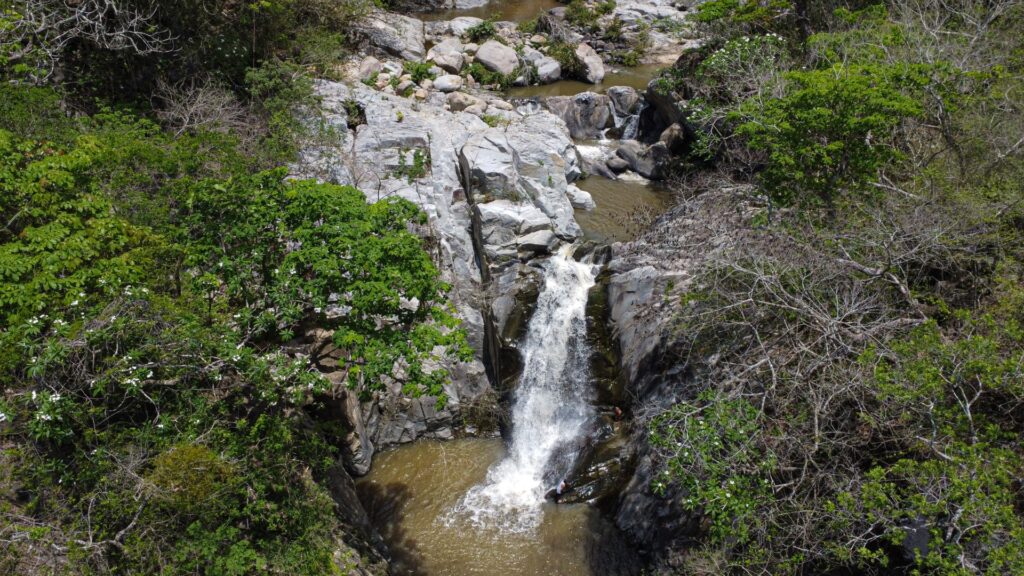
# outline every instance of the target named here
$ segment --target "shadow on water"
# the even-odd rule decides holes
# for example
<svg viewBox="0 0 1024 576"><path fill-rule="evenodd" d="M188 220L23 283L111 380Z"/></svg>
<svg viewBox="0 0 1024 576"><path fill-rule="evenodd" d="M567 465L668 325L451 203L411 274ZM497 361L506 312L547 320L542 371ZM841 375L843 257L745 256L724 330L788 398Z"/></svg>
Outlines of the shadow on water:
<svg viewBox="0 0 1024 576"><path fill-rule="evenodd" d="M412 495L409 487L401 483L378 484L372 483L360 483L357 487L357 493L373 524L388 544L391 557L391 573L395 575L427 576L422 566L423 561L416 538L409 534L403 522L405 504L410 501Z"/></svg>
<svg viewBox="0 0 1024 576"><path fill-rule="evenodd" d="M611 521L605 518L595 510L588 518L587 531L589 535L585 552L588 559L591 576L640 576L643 564L635 549L618 530Z"/></svg>

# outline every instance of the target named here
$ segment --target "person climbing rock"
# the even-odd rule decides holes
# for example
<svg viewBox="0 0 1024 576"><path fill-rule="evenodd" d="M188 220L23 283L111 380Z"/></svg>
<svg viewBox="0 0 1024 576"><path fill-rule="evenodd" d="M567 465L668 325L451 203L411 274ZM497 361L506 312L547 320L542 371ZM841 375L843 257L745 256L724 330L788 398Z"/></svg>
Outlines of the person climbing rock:
<svg viewBox="0 0 1024 576"><path fill-rule="evenodd" d="M552 501L557 504L564 495L564 494L568 492L569 486L564 479L560 481L557 487L550 489L545 495L545 499Z"/></svg>

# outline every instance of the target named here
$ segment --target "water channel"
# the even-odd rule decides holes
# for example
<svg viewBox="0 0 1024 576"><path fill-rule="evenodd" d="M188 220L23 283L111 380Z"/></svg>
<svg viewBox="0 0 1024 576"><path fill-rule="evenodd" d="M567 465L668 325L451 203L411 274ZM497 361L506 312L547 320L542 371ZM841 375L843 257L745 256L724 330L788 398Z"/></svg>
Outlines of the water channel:
<svg viewBox="0 0 1024 576"><path fill-rule="evenodd" d="M392 555L393 575L438 576L529 576L549 574L571 576L633 576L640 573L640 563L613 523L591 505L553 503L544 496L573 470L580 446L595 427L594 382L589 370L590 354L586 334L588 298L599 267L573 260L569 247L543 262L544 284L521 346L524 370L513 394L511 431L508 438L464 438L446 442L422 441L377 454L369 474L357 482L357 491L374 524L387 543ZM604 243L634 239L645 221L668 206L670 196L660 185L626 174L615 181L592 175L576 184L594 197L596 209L575 212L587 240ZM644 66L610 73L599 87L571 81L510 90L509 99L574 94L620 85L643 89L659 67ZM480 8L421 15L425 19L448 19L460 16L490 17L501 13L501 20L524 21L560 4L554 0L497 0ZM580 149L608 146L608 142L580 142Z"/></svg>

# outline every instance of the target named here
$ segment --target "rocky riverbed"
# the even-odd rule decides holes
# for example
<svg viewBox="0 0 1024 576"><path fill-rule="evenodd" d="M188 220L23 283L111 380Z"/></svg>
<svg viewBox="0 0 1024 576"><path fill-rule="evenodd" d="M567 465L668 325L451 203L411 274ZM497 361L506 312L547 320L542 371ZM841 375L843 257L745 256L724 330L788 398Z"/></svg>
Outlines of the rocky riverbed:
<svg viewBox="0 0 1024 576"><path fill-rule="evenodd" d="M505 425L510 395L523 366L517 348L529 322L546 258L569 245L598 264L612 260L592 294L588 314L599 416L579 452L570 502L600 503L630 536L641 542L652 540L651 498L645 486L642 435L630 435L628 423L613 421L612 406L628 406L624 393L647 379L642 369L658 346L658 324L641 320L672 273L652 272L638 260L643 243L599 245L638 237L666 205L666 196L648 183L663 177L673 155L686 145L686 131L660 110L649 89L601 84L621 73L620 47L568 22L565 8L538 3L537 19L518 17L532 26L447 12L443 20L379 11L355 32L364 40L361 52L339 66L337 78L316 85L329 135L304 149L296 174L359 187L371 201L396 195L418 204L429 218L422 229L445 281L452 285L451 298L476 353L472 361L449 366L448 404L439 409L434 398L406 399L399 383L369 399L347 394L336 405L349 432L343 461L349 475L366 475L380 449L417 440L496 435ZM611 25L625 28L621 41L627 45L640 37L658 48L644 51L647 62L670 62L696 41L688 37L683 17L690 4L639 0L619 3L601 17L597 31ZM587 90L554 96L509 95L508 86L553 85L568 80ZM350 489L342 497L346 505L359 507ZM615 193L630 196L613 202Z"/></svg>

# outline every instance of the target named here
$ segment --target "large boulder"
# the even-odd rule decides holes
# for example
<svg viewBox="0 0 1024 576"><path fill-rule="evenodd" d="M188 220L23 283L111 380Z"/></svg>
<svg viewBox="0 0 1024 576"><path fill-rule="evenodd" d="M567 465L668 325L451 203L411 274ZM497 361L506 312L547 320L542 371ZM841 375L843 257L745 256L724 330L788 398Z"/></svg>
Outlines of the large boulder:
<svg viewBox="0 0 1024 576"><path fill-rule="evenodd" d="M370 44L392 55L397 56L405 60L418 61L423 59L425 52L425 34L423 22L415 18L383 11L375 11L353 27L354 34L362 37Z"/></svg>
<svg viewBox="0 0 1024 576"><path fill-rule="evenodd" d="M453 74L448 74L436 78L433 82L433 87L437 90L446 93L454 92L462 88L464 81L463 77Z"/></svg>
<svg viewBox="0 0 1024 576"><path fill-rule="evenodd" d="M544 100L544 105L553 113L561 118L569 128L571 137L577 140L600 138L605 129L614 126L614 118L612 110L610 97L592 92L583 92L574 96L563 96L549 97Z"/></svg>
<svg viewBox="0 0 1024 576"><path fill-rule="evenodd" d="M544 57L536 63L537 80L542 84L549 84L557 81L561 79L562 72L561 65L558 61L553 58L548 57Z"/></svg>
<svg viewBox="0 0 1024 576"><path fill-rule="evenodd" d="M428 21L424 23L426 36L430 40L434 42L440 42L446 38L453 36L457 37L461 37L465 34L467 30L481 23L483 20L479 18L465 16L455 18L451 20Z"/></svg>
<svg viewBox="0 0 1024 576"><path fill-rule="evenodd" d="M641 100L641 96L636 89L628 86L614 86L607 89L606 94L611 100L612 104L617 116L624 117L638 113Z"/></svg>
<svg viewBox="0 0 1024 576"><path fill-rule="evenodd" d="M474 205L474 210L482 244L489 262L496 263L506 260L517 258L520 250L537 252L540 248L539 243L543 242L545 246L556 238L551 230L551 220L534 205L519 203L506 198ZM527 248L520 248L525 241Z"/></svg>
<svg viewBox="0 0 1024 576"><path fill-rule="evenodd" d="M476 61L480 62L486 69L505 75L509 75L515 72L519 66L519 60L516 51L512 48L494 40L489 40L480 46L475 55Z"/></svg>
<svg viewBox="0 0 1024 576"><path fill-rule="evenodd" d="M463 48L461 41L457 38L448 38L429 49L427 55L427 59L432 61L439 67L446 71L454 73L458 73L461 69L464 63Z"/></svg>
<svg viewBox="0 0 1024 576"><path fill-rule="evenodd" d="M368 81L383 70L383 65L378 59L372 56L368 56L361 61L358 72L358 79L361 81Z"/></svg>
<svg viewBox="0 0 1024 576"><path fill-rule="evenodd" d="M518 160L516 151L509 142L505 134L498 131L487 131L471 138L462 148L459 156L463 174L467 181L476 202L494 199L505 199L520 200L522 195L519 186L519 177L517 169Z"/></svg>
<svg viewBox="0 0 1024 576"><path fill-rule="evenodd" d="M605 75L605 71L602 59L592 47L585 43L580 43L575 50L575 54L578 60L582 63L584 79L588 82L595 84L600 83L603 79Z"/></svg>
<svg viewBox="0 0 1024 576"><path fill-rule="evenodd" d="M664 170L669 160L671 155L668 149L664 144L659 142L648 146L634 140L626 140L621 142L617 151L617 155L628 163L630 169L646 178L653 179L661 179L664 175Z"/></svg>
<svg viewBox="0 0 1024 576"><path fill-rule="evenodd" d="M532 66L536 72L538 82L545 84L553 83L561 78L561 66L558 61L531 47L525 46L522 50L522 56L524 61Z"/></svg>
<svg viewBox="0 0 1024 576"><path fill-rule="evenodd" d="M486 102L480 98L461 92L453 92L447 95L447 101L449 108L452 112L460 112L475 106L486 106Z"/></svg>
<svg viewBox="0 0 1024 576"><path fill-rule="evenodd" d="M579 188L573 184L569 184L567 187L567 194L573 207L579 209L588 210L592 210L596 208L596 204L591 194Z"/></svg>

